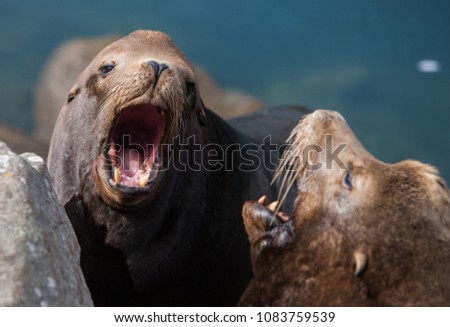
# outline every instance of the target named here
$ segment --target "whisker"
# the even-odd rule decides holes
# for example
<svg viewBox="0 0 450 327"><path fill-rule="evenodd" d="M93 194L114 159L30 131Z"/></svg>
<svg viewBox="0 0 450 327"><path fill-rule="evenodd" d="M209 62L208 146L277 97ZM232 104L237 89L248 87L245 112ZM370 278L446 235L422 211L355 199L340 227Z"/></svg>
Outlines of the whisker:
<svg viewBox="0 0 450 327"><path fill-rule="evenodd" d="M301 138L300 140L303 118L293 129L286 141L287 147L283 154L273 178L271 184L277 183L279 186L279 190L277 198L278 204L275 209L274 216L278 212L285 203L288 195L292 187L298 178L302 170L301 168L303 163L301 155L302 149L300 148Z"/></svg>

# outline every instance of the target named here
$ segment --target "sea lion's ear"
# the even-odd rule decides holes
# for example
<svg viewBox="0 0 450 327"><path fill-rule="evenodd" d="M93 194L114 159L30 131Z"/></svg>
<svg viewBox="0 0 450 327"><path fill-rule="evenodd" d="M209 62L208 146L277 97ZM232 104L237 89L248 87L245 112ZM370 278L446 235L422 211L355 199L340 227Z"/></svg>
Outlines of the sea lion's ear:
<svg viewBox="0 0 450 327"><path fill-rule="evenodd" d="M203 122L204 124L206 118L205 107L201 98L198 84L194 82L187 82L185 83L186 95L186 101L187 105L189 108L193 108L194 111L196 116L201 124L204 125Z"/></svg>
<svg viewBox="0 0 450 327"><path fill-rule="evenodd" d="M70 103L80 92L80 87L77 85L75 85L69 92L67 99L67 103Z"/></svg>

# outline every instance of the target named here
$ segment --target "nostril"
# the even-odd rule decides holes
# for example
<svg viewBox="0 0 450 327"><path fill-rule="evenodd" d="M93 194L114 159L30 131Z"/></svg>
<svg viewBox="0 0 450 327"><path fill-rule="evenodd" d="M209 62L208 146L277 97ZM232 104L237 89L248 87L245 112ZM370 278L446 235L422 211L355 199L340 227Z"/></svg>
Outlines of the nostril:
<svg viewBox="0 0 450 327"><path fill-rule="evenodd" d="M167 65L163 63L159 63L153 60L149 60L148 62L147 60L147 64L153 67L155 72L156 78L158 78L164 70L168 68L168 65Z"/></svg>
<svg viewBox="0 0 450 327"><path fill-rule="evenodd" d="M160 64L160 70L159 71L161 75L162 72L163 71L168 68L168 65L167 65L163 63L164 64Z"/></svg>

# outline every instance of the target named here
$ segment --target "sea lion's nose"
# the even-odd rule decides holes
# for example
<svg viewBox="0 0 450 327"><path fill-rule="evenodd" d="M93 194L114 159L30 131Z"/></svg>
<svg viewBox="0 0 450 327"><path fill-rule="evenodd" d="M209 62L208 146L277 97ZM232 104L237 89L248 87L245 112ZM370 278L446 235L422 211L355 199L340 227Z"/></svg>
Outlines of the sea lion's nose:
<svg viewBox="0 0 450 327"><path fill-rule="evenodd" d="M167 65L163 63L159 63L153 60L149 60L145 62L148 66L152 66L154 69L156 78L155 76L156 81L157 80L163 71L168 68L168 65Z"/></svg>

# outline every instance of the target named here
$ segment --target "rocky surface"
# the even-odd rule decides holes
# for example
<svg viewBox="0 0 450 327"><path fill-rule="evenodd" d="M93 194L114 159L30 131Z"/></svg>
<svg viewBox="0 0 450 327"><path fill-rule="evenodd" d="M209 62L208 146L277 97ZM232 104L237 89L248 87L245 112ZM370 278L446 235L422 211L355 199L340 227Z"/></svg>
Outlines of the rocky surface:
<svg viewBox="0 0 450 327"><path fill-rule="evenodd" d="M58 202L50 182L49 176L43 159L32 153L17 155L11 151L4 143L0 141L0 183L1 187L0 198L0 306L91 306L92 302L79 265L80 249L70 223L63 208Z"/></svg>
<svg viewBox="0 0 450 327"><path fill-rule="evenodd" d="M227 119L255 112L263 107L263 102L253 96L238 90L223 88L213 79L203 67L199 66L195 66L195 70L199 81L200 93L205 106L219 114L222 118Z"/></svg>
<svg viewBox="0 0 450 327"><path fill-rule="evenodd" d="M45 144L49 143L57 116L76 78L102 48L114 41L119 36L109 35L95 38L85 39L75 39L62 44L52 53L42 71L35 90L34 101L35 127L35 138ZM264 105L261 101L252 96L239 91L220 87L202 67L195 67L199 81L201 95L205 105L225 119L256 111Z"/></svg>
<svg viewBox="0 0 450 327"><path fill-rule="evenodd" d="M48 144L43 143L36 140L32 138L32 137L21 131L1 123L0 124L0 141L7 143L11 150L17 153L31 152L35 153L44 158L46 158L48 153Z"/></svg>

